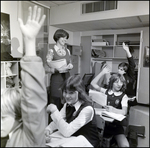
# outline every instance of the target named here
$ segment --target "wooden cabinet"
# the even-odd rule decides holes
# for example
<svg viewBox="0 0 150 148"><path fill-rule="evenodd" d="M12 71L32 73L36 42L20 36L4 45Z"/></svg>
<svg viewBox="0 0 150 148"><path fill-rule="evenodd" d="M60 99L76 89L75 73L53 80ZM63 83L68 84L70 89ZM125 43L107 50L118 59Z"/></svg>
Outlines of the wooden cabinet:
<svg viewBox="0 0 150 148"><path fill-rule="evenodd" d="M1 94L2 92L5 88L14 87L20 88L18 87L20 87L19 82L19 63L20 65L19 61L1 61ZM12 65L10 66L10 70L7 71L7 64L8 64Z"/></svg>

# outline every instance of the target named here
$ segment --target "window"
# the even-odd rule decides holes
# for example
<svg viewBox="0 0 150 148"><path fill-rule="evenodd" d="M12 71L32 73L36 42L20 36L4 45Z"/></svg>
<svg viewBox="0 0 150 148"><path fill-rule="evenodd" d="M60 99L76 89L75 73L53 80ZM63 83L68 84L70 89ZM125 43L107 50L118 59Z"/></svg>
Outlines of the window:
<svg viewBox="0 0 150 148"><path fill-rule="evenodd" d="M110 10L117 9L117 1L97 1L99 2L95 2L82 4L82 14L96 12Z"/></svg>

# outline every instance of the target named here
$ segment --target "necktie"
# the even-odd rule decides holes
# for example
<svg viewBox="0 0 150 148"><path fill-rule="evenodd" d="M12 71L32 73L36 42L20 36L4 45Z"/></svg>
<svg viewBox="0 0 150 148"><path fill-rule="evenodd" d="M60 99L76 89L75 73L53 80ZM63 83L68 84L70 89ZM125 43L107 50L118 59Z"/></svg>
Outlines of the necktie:
<svg viewBox="0 0 150 148"><path fill-rule="evenodd" d="M66 120L68 123L71 122L72 116L73 118L73 114L75 111L75 107L73 106L71 106L67 104L66 109Z"/></svg>

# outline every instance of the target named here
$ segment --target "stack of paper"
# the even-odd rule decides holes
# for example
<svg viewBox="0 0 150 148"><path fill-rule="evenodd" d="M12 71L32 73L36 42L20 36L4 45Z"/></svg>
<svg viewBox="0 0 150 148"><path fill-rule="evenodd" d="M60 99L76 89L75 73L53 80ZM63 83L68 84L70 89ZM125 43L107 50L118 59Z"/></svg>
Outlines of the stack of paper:
<svg viewBox="0 0 150 148"><path fill-rule="evenodd" d="M76 136L78 137L72 136L67 138L62 135L59 131L57 131L52 134L51 135L51 141L48 143L46 143L46 146L55 147L93 147L89 141L83 136L82 135Z"/></svg>
<svg viewBox="0 0 150 148"><path fill-rule="evenodd" d="M125 116L121 114L113 113L114 112L103 111L102 114L102 116L104 116L112 118L119 121L121 121L127 116Z"/></svg>
<svg viewBox="0 0 150 148"><path fill-rule="evenodd" d="M89 95L93 101L97 103L102 106L106 106L107 104L107 95L106 95L103 93L95 90L91 90L90 88L89 93Z"/></svg>
<svg viewBox="0 0 150 148"><path fill-rule="evenodd" d="M80 135L75 138L71 140L70 140L67 142L61 145L63 147L93 147L91 144L84 136Z"/></svg>
<svg viewBox="0 0 150 148"><path fill-rule="evenodd" d="M68 66L67 65L66 59L59 59L61 60L57 60L48 62L48 65L52 68L54 68L58 69L64 66Z"/></svg>

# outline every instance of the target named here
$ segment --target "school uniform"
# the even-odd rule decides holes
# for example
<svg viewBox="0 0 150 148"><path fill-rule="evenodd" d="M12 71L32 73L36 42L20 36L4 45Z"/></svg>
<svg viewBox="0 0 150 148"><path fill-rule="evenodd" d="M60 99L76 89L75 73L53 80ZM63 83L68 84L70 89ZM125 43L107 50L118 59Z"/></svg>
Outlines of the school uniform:
<svg viewBox="0 0 150 148"><path fill-rule="evenodd" d="M81 103L79 100L75 105L74 103L75 111L70 116L68 115L71 111L70 106L65 103L63 107L60 112L58 110L51 114L51 118L54 120L47 126L47 129L53 130L57 129L66 137L82 135L91 143L94 147L99 146L99 141L98 132L96 124L95 113L93 108L91 104L87 103Z"/></svg>
<svg viewBox="0 0 150 148"><path fill-rule="evenodd" d="M62 106L61 100L62 99L60 99L62 95L61 90L59 90L59 89L63 83L70 75L70 73L69 72L61 73L59 73L58 71L56 72L51 75L50 82L50 96L48 101L49 101L48 103L50 104L51 103L55 104L59 110L61 109L63 105ZM70 62L70 56L69 52L67 48L65 48L66 53L67 54L63 56L63 54L62 56L60 52L59 54L59 50L58 46L55 45L54 48L50 49L53 51L53 57L52 61L63 59L66 59L67 63L67 66Z"/></svg>
<svg viewBox="0 0 150 148"><path fill-rule="evenodd" d="M125 93L126 93L128 97L131 97L136 96L136 90L135 86L136 88L135 83L136 83L135 80L135 72L134 71L136 66L132 55L130 58L127 58L129 66L127 71L124 75L124 77L126 81L127 86L126 87Z"/></svg>
<svg viewBox="0 0 150 148"><path fill-rule="evenodd" d="M128 103L128 98L126 94L122 92L113 92L112 90L110 91L107 90L105 93L107 96L107 105L113 106L114 107L118 109L122 109L122 106L128 107L127 101ZM123 126L122 126L120 121L115 120L115 121L111 123L112 122L107 122L105 123L104 136L109 135L115 135L113 136L120 134L124 134L124 131Z"/></svg>

